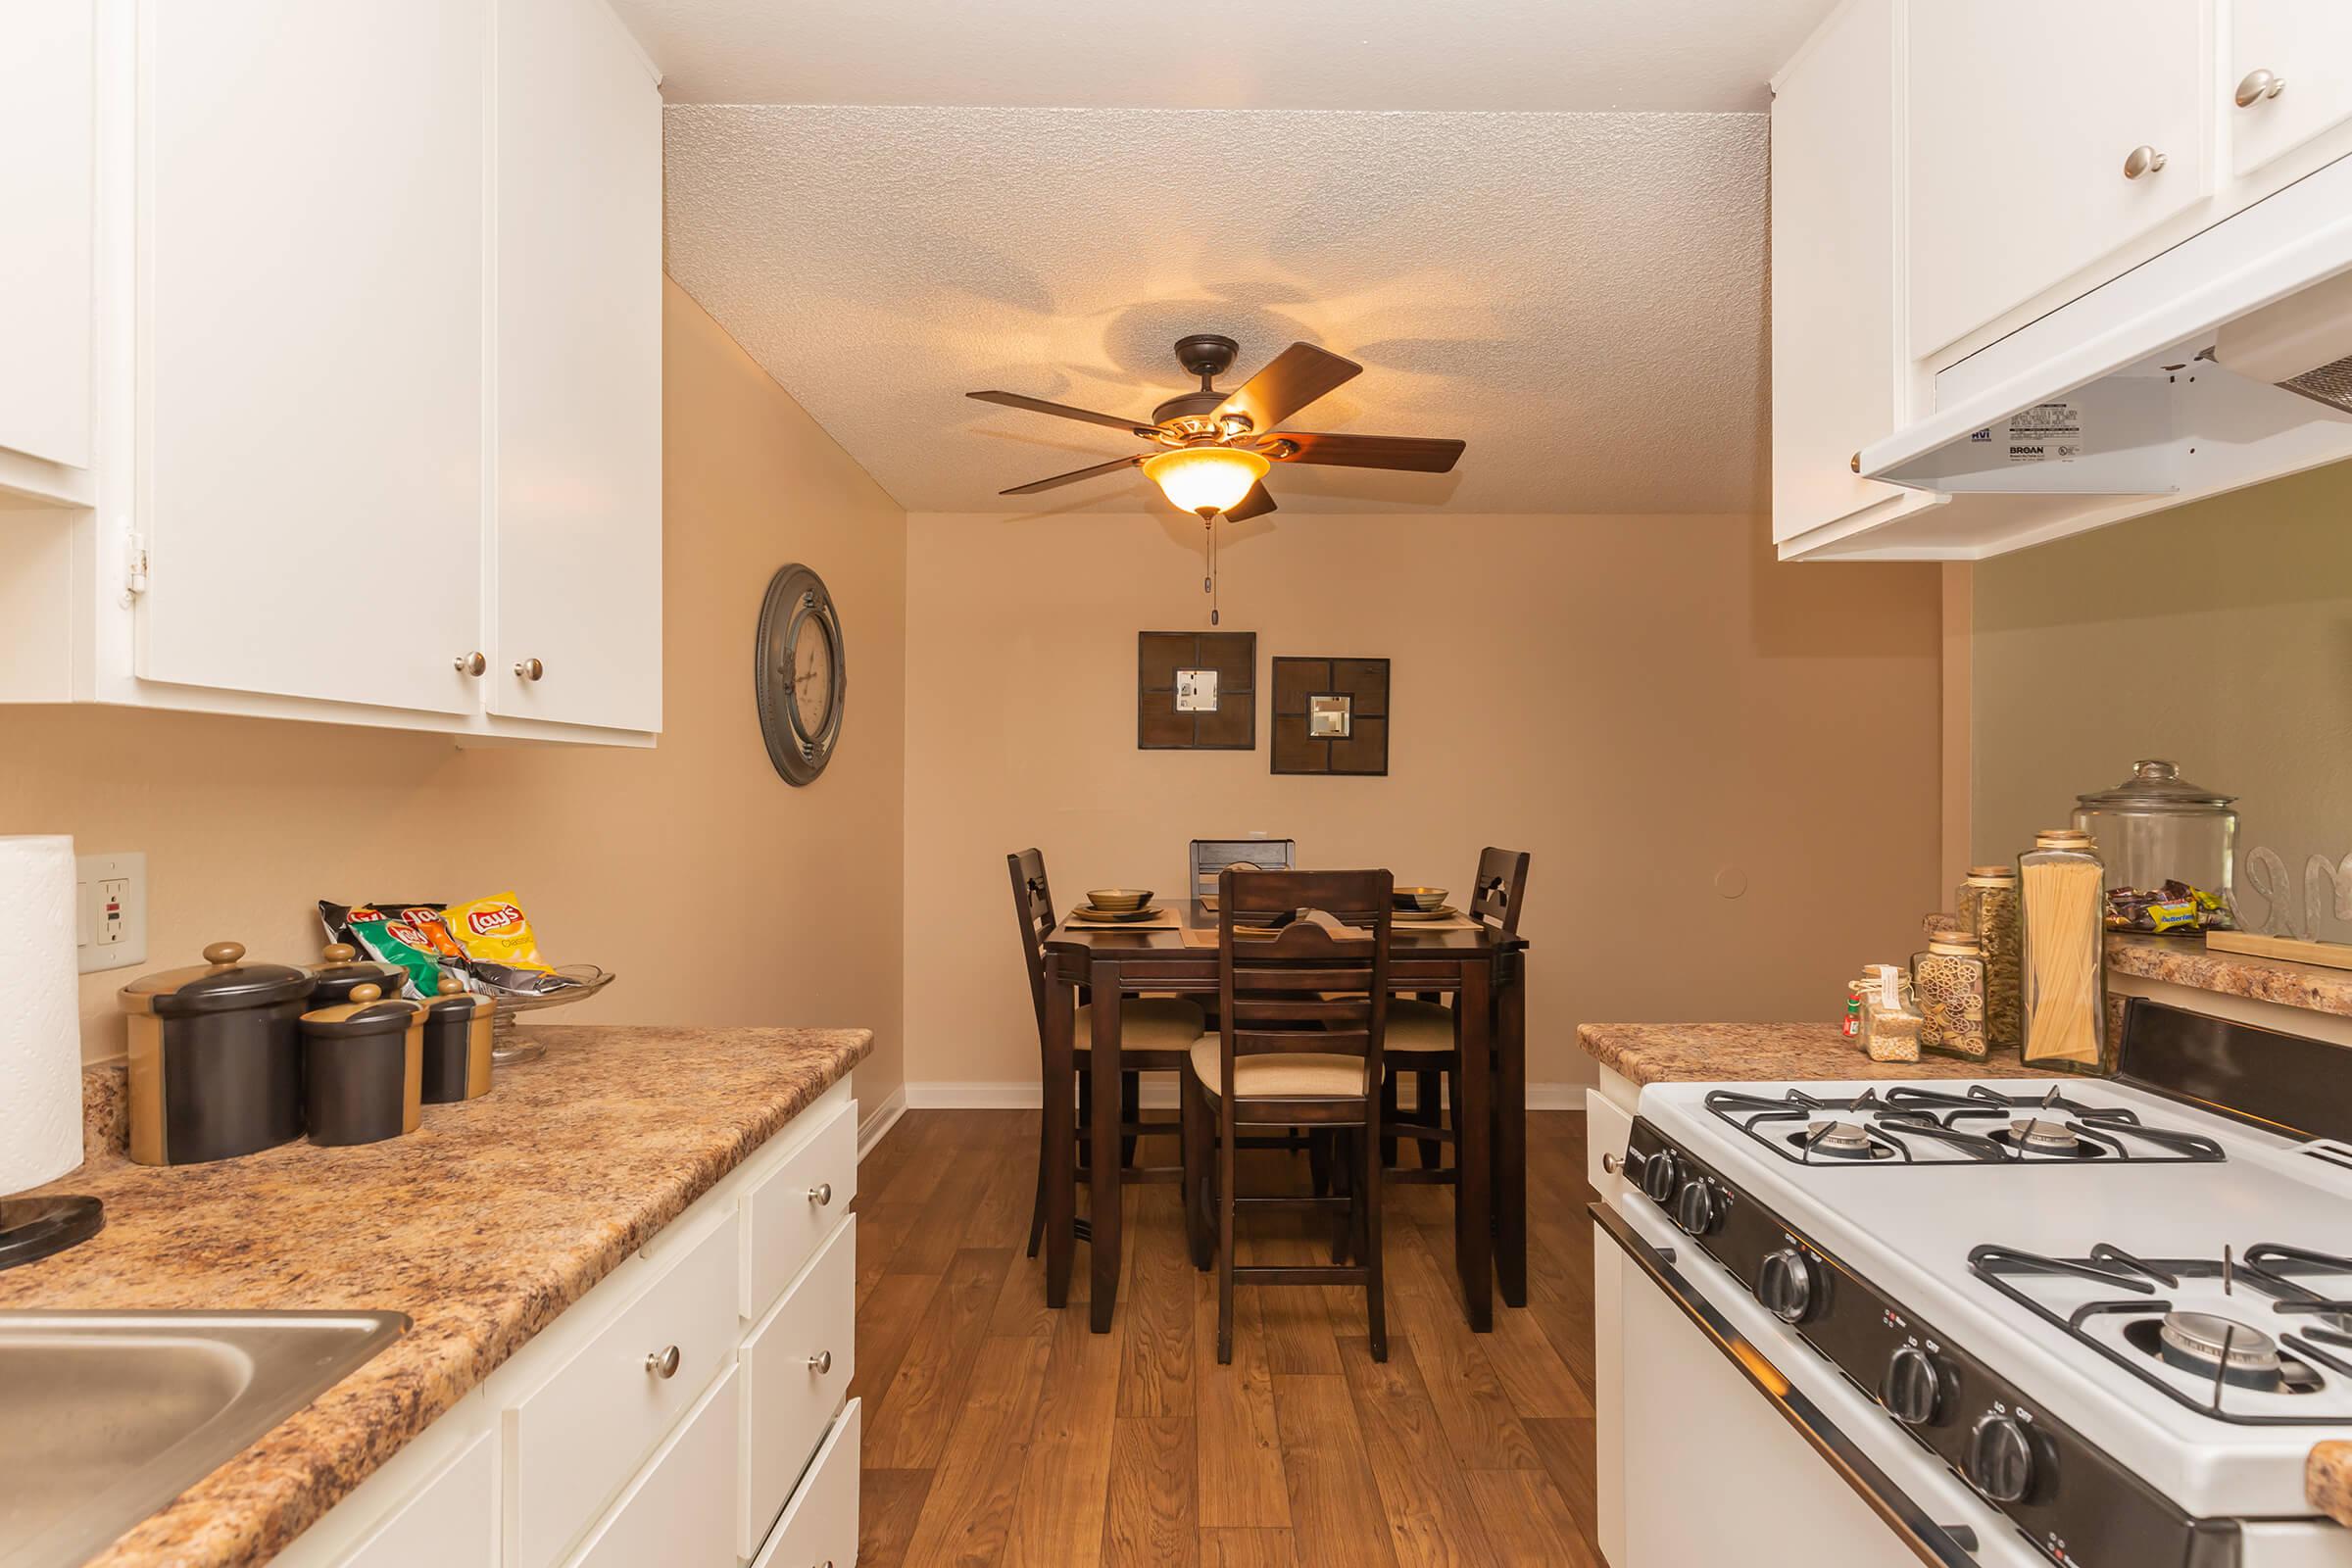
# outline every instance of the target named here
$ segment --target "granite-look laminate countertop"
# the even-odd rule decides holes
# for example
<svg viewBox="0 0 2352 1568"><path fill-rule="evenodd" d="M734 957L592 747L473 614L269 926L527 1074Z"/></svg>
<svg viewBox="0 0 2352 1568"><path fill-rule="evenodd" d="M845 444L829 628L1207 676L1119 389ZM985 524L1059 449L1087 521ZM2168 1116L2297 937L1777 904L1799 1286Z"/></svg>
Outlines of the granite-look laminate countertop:
<svg viewBox="0 0 2352 1568"><path fill-rule="evenodd" d="M2112 972L2220 994L2343 1016L2352 1016L2352 970L2208 950L2202 943L2161 937L2110 935L2107 944L2107 963Z"/></svg>
<svg viewBox="0 0 2352 1568"><path fill-rule="evenodd" d="M1794 1023L1592 1023L1579 1026L1579 1045L1603 1065L1641 1086L1660 1081L1919 1080L2048 1076L2026 1068L2014 1052L1997 1052L1982 1062L1927 1052L1918 1062L1886 1063L1873 1061L1832 1022Z"/></svg>
<svg viewBox="0 0 2352 1568"><path fill-rule="evenodd" d="M302 1142L216 1164L142 1168L111 1150L44 1191L95 1194L106 1204L105 1230L77 1248L0 1274L0 1307L383 1309L412 1317L411 1331L92 1560L96 1568L241 1568L266 1561L871 1052L870 1030L559 1026L527 1031L549 1044L542 1060L499 1069L490 1095L463 1104L426 1106L416 1134L372 1145L327 1150Z"/></svg>

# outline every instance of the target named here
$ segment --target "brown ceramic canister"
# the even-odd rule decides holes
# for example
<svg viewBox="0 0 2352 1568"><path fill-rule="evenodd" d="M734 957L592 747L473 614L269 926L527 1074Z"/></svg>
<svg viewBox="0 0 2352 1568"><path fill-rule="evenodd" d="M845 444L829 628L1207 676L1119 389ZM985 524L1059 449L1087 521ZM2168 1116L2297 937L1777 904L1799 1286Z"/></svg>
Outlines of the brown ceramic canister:
<svg viewBox="0 0 2352 1568"><path fill-rule="evenodd" d="M304 1013L300 1018L305 1050L305 1103L311 1141L319 1145L338 1146L376 1142L415 1131L420 1120L422 1053L422 1009L416 1003L383 998L375 986L362 984L343 1004Z"/></svg>
<svg viewBox="0 0 2352 1568"><path fill-rule="evenodd" d="M396 965L361 956L350 944L334 943L323 949L322 962L313 970L314 987L310 999L311 1010L347 1003L359 985L374 984L383 997L399 997L407 977Z"/></svg>
<svg viewBox="0 0 2352 1568"><path fill-rule="evenodd" d="M242 944L221 941L202 950L207 963L141 976L121 990L118 1002L127 1015L129 1157L150 1165L189 1164L233 1157L290 1142L304 1133L303 1051L299 1022L314 985L310 971L287 965L245 962Z"/></svg>
<svg viewBox="0 0 2352 1568"><path fill-rule="evenodd" d="M481 1097L491 1089L492 1032L495 998L467 992L455 976L445 975L439 983L440 995L424 1004L423 1035L422 1099L425 1103L451 1103Z"/></svg>

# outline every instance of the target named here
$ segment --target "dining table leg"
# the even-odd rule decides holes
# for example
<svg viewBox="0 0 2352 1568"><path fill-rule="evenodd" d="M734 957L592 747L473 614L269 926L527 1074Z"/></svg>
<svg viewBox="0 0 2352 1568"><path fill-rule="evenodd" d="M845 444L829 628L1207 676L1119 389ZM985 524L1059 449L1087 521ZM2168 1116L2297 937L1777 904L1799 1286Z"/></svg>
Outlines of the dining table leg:
<svg viewBox="0 0 2352 1568"><path fill-rule="evenodd" d="M1491 1004L1490 973L1483 964L1464 965L1457 1002L1460 1104L1457 1108L1456 1261L1468 1322L1475 1333L1493 1330L1492 1103L1489 1066Z"/></svg>
<svg viewBox="0 0 2352 1568"><path fill-rule="evenodd" d="M1121 986L1118 959L1100 957L1093 963L1091 991L1093 1105L1091 1119L1090 1217L1091 1327L1098 1334L1110 1332L1115 1307L1122 1251L1122 1213L1120 1131L1122 1098L1120 1090Z"/></svg>
<svg viewBox="0 0 2352 1568"><path fill-rule="evenodd" d="M1066 1305L1075 1245L1075 1100L1074 1040L1077 987L1051 982L1047 988L1043 1097L1043 1132L1046 1230L1046 1299L1049 1307L1057 1309Z"/></svg>
<svg viewBox="0 0 2352 1568"><path fill-rule="evenodd" d="M1508 1307L1523 1308L1527 1304L1526 1056L1525 1019L1526 996L1524 978L1515 978L1497 988L1495 1003L1495 1177L1493 1195L1495 1211L1496 1264L1501 1298Z"/></svg>

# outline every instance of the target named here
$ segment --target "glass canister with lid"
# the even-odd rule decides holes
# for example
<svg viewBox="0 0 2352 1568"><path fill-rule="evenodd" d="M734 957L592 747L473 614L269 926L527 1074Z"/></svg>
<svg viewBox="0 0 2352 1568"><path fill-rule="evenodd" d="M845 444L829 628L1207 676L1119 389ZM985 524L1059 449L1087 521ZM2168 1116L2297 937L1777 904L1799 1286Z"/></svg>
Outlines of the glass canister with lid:
<svg viewBox="0 0 2352 1568"><path fill-rule="evenodd" d="M2031 1065L2095 1074L2105 1070L2107 1049L2103 896L2109 877L2088 836L2071 828L2038 831L2034 847L2018 857L2022 916L2021 1010L2023 1059Z"/></svg>
<svg viewBox="0 0 2352 1568"><path fill-rule="evenodd" d="M1985 1039L1990 1049L2015 1049L2021 1044L2020 994L2020 901L2017 869L2008 865L1972 866L1956 897L1961 926L1975 935L1985 968Z"/></svg>
<svg viewBox="0 0 2352 1568"><path fill-rule="evenodd" d="M2095 843L2108 879L2107 921L2109 928L2194 937L2206 929L2235 927L2233 876L2237 816L2231 807L2234 798L2183 780L2175 762L2159 760L2136 760L2132 776L2114 788L2079 796L2072 825Z"/></svg>
<svg viewBox="0 0 2352 1568"><path fill-rule="evenodd" d="M1920 1043L1923 1048L1982 1061L1986 1055L1986 962L1974 933L1946 926L1932 933L1927 949L1913 956L1910 972L1921 1017Z"/></svg>

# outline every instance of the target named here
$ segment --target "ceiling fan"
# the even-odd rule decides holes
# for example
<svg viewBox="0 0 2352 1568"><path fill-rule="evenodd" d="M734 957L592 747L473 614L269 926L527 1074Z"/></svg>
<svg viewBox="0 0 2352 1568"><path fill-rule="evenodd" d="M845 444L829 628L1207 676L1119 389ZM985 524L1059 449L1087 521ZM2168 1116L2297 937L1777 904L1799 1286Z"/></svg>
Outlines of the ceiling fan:
<svg viewBox="0 0 2352 1568"><path fill-rule="evenodd" d="M1261 481L1275 462L1425 472L1448 472L1465 447L1461 440L1321 433L1283 429L1283 420L1361 372L1361 365L1302 342L1293 343L1234 392L1218 392L1212 380L1232 368L1240 346L1231 337L1201 332L1186 336L1173 345L1177 360L1201 385L1158 404L1148 422L996 390L970 392L973 399L1125 430L1159 447L1004 490L1003 495L1024 495L1139 466L1174 504L1211 522L1219 514L1237 523L1277 510Z"/></svg>

